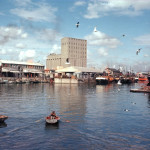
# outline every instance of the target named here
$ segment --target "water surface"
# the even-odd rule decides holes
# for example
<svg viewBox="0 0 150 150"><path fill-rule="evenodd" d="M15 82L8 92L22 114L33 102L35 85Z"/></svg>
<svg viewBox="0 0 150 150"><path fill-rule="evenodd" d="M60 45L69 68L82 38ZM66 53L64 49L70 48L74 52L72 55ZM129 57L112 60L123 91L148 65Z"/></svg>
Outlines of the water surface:
<svg viewBox="0 0 150 150"><path fill-rule="evenodd" d="M131 93L129 89L138 87L142 85L137 84L125 85L119 86L115 84L105 85L107 86L98 85L54 84L56 85L44 84L8 84L0 85L0 114L9 116L5 123L0 126L0 150L30 150L41 149L75 150L80 149L84 150L107 149L121 149L126 150L130 149L134 150L148 150L150 146L150 95L142 93ZM57 114L62 118L58 125L54 126L46 126L45 123L44 117L50 114L51 110L55 110ZM123 111L126 109L130 111Z"/></svg>

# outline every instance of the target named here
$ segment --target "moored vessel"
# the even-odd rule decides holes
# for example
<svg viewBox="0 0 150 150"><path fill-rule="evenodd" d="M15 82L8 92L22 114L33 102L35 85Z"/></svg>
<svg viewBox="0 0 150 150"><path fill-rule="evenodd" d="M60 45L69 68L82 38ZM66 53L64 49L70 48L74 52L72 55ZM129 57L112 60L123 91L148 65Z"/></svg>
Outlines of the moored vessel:
<svg viewBox="0 0 150 150"><path fill-rule="evenodd" d="M96 83L99 84L108 84L108 77L104 76L99 76L97 77L96 78Z"/></svg>

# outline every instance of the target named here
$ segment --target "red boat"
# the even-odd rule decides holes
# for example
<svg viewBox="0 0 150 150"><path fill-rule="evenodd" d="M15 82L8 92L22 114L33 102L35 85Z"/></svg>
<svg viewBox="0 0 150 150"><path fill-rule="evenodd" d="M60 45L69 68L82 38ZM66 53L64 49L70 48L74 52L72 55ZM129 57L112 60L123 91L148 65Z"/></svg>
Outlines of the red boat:
<svg viewBox="0 0 150 150"><path fill-rule="evenodd" d="M149 79L145 76L141 76L137 79L140 81L147 81Z"/></svg>
<svg viewBox="0 0 150 150"><path fill-rule="evenodd" d="M0 123L3 123L8 117L9 116L1 115L0 116Z"/></svg>

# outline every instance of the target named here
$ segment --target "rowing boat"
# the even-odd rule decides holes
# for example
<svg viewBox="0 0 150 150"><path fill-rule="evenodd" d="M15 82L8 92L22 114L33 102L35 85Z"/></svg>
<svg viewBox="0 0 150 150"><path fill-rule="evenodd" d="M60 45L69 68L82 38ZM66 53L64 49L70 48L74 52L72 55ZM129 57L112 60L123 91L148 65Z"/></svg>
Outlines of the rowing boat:
<svg viewBox="0 0 150 150"><path fill-rule="evenodd" d="M53 116L47 116L45 119L46 123L50 124L54 124L59 123L57 122L61 119L57 116L55 117Z"/></svg>
<svg viewBox="0 0 150 150"><path fill-rule="evenodd" d="M9 116L1 115L0 116L0 123L3 123L8 117Z"/></svg>

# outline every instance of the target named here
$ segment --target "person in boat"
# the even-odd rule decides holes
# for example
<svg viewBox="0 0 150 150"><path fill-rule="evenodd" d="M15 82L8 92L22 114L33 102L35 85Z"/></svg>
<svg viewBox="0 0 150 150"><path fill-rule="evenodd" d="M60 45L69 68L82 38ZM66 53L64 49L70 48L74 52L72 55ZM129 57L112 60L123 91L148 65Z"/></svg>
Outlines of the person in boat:
<svg viewBox="0 0 150 150"><path fill-rule="evenodd" d="M53 112L49 115L55 118L57 117L55 111L51 111Z"/></svg>

